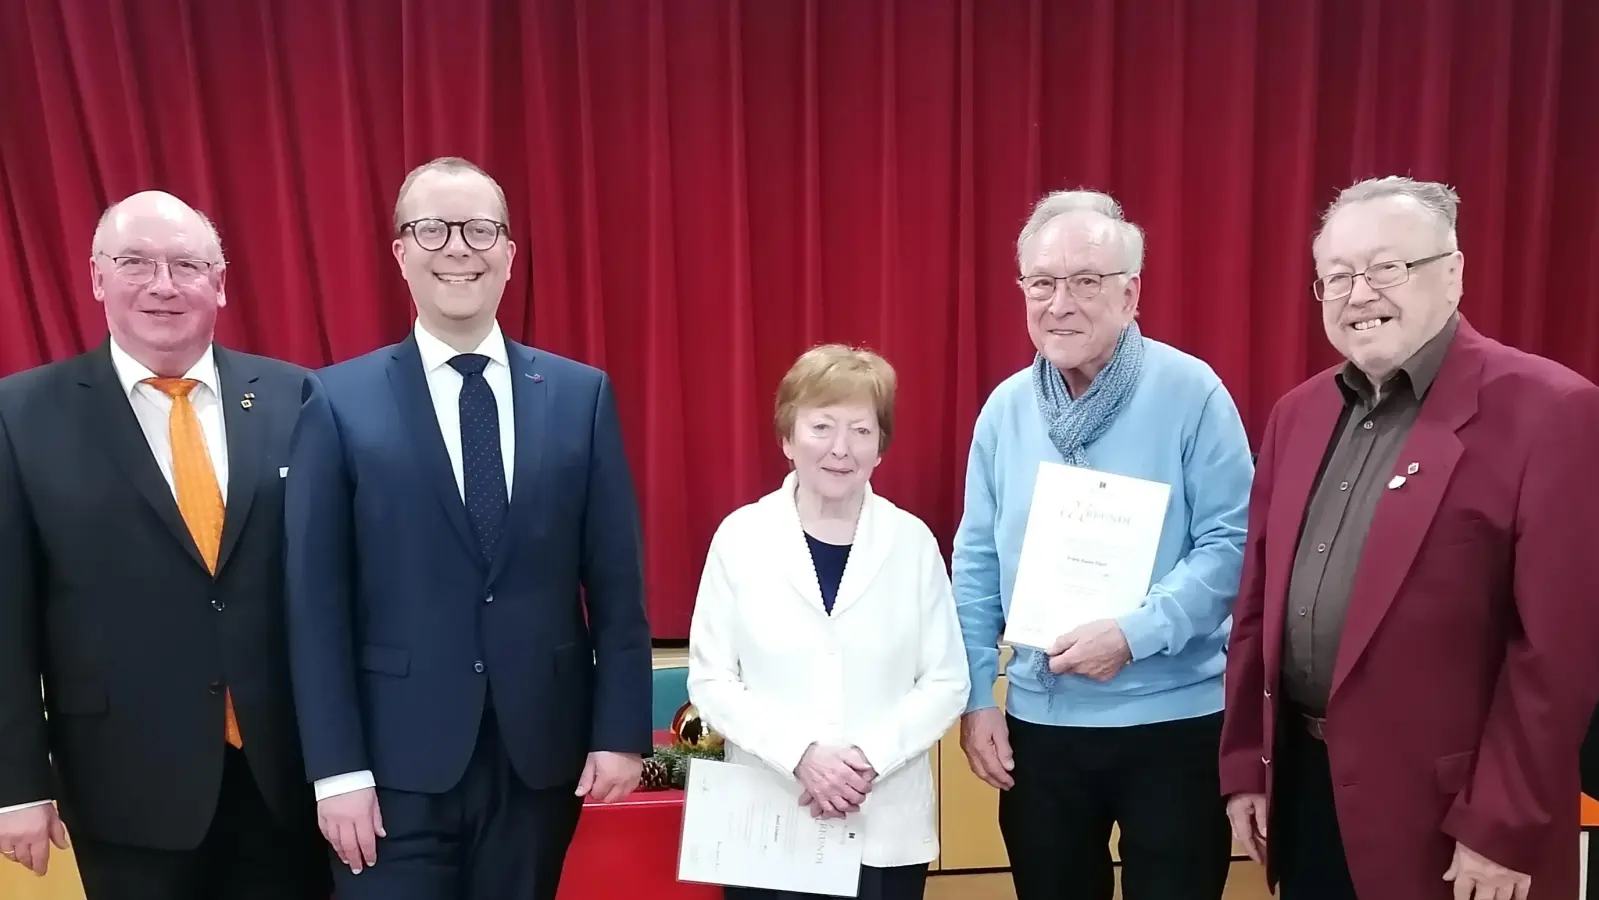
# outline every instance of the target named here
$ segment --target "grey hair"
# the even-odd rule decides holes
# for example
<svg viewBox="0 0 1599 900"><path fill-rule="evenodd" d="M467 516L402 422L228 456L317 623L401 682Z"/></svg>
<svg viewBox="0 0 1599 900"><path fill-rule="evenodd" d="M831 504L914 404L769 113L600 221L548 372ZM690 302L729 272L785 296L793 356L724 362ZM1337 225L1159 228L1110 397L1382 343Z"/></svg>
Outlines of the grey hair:
<svg viewBox="0 0 1599 900"><path fill-rule="evenodd" d="M1321 225L1313 241L1313 246L1319 241L1326 225L1338 211L1352 204L1390 197L1406 197L1417 203L1436 220L1440 237L1447 251L1458 251L1457 223L1459 200L1458 193L1448 185L1437 182L1420 181L1404 176L1386 176L1362 180L1342 190L1337 197L1326 209L1321 218Z"/></svg>
<svg viewBox="0 0 1599 900"><path fill-rule="evenodd" d="M453 174L468 172L476 174L488 181L495 193L501 208L501 222L509 235L509 214L507 198L503 188L485 169L470 161L460 157L439 157L422 164L411 170L403 181L396 197L394 212L394 226L397 234L404 223L403 204L409 192L418 178L429 172L438 172Z"/></svg>
<svg viewBox="0 0 1599 900"><path fill-rule="evenodd" d="M1088 211L1097 213L1112 221L1120 240L1123 260L1122 267L1128 274L1140 274L1144 258L1145 235L1140 227L1126 219L1121 204L1107 193L1091 190L1055 191L1047 194L1036 203L1017 240L1016 246L1018 263L1022 261L1025 246L1051 221L1061 215L1078 211Z"/></svg>
<svg viewBox="0 0 1599 900"><path fill-rule="evenodd" d="M127 199L127 197L108 206L100 216L93 234L91 245L91 253L98 254L104 252L106 242L109 238L114 215ZM216 251L216 262L225 268L227 263L219 230L207 215L191 206L190 208L200 220Z"/></svg>

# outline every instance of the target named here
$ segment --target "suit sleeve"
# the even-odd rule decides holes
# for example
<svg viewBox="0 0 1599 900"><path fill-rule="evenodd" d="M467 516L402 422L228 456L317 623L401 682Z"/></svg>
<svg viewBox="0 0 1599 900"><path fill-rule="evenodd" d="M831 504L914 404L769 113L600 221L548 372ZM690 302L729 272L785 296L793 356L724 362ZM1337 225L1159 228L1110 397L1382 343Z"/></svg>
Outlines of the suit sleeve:
<svg viewBox="0 0 1599 900"><path fill-rule="evenodd" d="M1266 678L1262 622L1264 615L1267 548L1267 523L1275 469L1276 439L1281 406L1268 418L1249 499L1249 513L1238 592L1234 606L1224 681L1226 714L1223 721L1219 758L1221 794L1265 794L1267 785L1265 732L1267 727L1265 690Z"/></svg>
<svg viewBox="0 0 1599 900"><path fill-rule="evenodd" d="M1565 824L1576 804L1578 755L1599 695L1599 580L1599 530L1592 525L1599 516L1599 467L1593 463L1599 445L1599 387L1586 384L1569 392L1538 427L1523 475L1515 527L1513 588L1516 620L1479 744L1471 780L1445 815L1443 831L1480 855L1519 872L1533 871L1552 842L1574 840L1572 835L1551 829L1551 823Z"/></svg>
<svg viewBox="0 0 1599 900"><path fill-rule="evenodd" d="M293 691L308 777L314 781L370 769L358 701L353 631L355 534L353 519L353 489L337 421L327 394L316 375L306 375L301 412L291 440L289 472L285 482L287 625Z"/></svg>
<svg viewBox="0 0 1599 900"><path fill-rule="evenodd" d="M920 589L914 596L919 607L913 623L920 636L916 682L894 708L862 736L857 746L882 779L931 749L965 711L970 691L969 674L961 630L949 578L934 535L923 529L924 572Z"/></svg>
<svg viewBox="0 0 1599 900"><path fill-rule="evenodd" d="M626 456L616 404L609 378L602 373L594 411L582 540L581 574L595 654L595 688L590 750L648 754L652 746L652 662L650 630L645 607L641 525L634 484Z"/></svg>
<svg viewBox="0 0 1599 900"><path fill-rule="evenodd" d="M42 630L38 559L39 544L29 504L23 490L19 465L4 418L0 416L0 808L28 805L50 799L49 753L42 696L40 651Z"/></svg>

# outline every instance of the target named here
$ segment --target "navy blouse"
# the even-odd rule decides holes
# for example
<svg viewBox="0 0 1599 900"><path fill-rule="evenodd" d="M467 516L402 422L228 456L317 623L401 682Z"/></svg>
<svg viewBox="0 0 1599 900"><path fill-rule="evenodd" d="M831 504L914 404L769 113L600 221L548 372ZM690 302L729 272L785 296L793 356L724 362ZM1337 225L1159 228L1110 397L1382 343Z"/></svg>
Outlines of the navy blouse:
<svg viewBox="0 0 1599 900"><path fill-rule="evenodd" d="M825 543L807 533L806 539L817 576L825 610L831 614L848 557L852 546Z"/></svg>

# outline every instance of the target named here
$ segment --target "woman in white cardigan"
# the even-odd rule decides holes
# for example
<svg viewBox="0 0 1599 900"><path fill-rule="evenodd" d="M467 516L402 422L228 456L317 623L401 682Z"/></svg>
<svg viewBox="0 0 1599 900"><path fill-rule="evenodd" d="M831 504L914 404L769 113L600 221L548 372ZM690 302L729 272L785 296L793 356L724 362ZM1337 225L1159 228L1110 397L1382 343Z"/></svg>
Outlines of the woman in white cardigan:
<svg viewBox="0 0 1599 900"><path fill-rule="evenodd" d="M794 782L797 802L819 816L849 816L863 836L860 900L914 900L923 896L928 863L938 856L934 784L928 752L964 710L969 688L968 670L947 569L936 540L922 521L872 492L868 483L892 435L895 376L890 365L873 353L828 344L803 354L780 383L775 416L779 441L793 468L779 490L728 515L712 539L691 624L688 691L703 717L726 741L726 761L768 767ZM788 897L781 892L728 888L729 899Z"/></svg>

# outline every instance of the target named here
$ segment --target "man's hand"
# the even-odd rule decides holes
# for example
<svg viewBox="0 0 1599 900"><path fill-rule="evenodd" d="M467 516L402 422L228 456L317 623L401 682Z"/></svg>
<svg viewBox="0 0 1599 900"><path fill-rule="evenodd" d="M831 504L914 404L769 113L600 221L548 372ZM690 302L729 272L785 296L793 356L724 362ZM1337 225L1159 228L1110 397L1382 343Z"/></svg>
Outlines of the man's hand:
<svg viewBox="0 0 1599 900"><path fill-rule="evenodd" d="M1526 900L1530 889L1531 878L1496 863L1457 842L1452 862L1442 879L1454 882L1453 900Z"/></svg>
<svg viewBox="0 0 1599 900"><path fill-rule="evenodd" d="M1089 623L1057 638L1048 651L1050 670L1056 674L1073 673L1101 682L1110 681L1131 659L1131 652L1124 634L1114 620L1106 619Z"/></svg>
<svg viewBox="0 0 1599 900"><path fill-rule="evenodd" d="M961 719L960 743L972 771L983 781L1000 790L1007 790L1014 786L1014 780L1010 773L1015 766L1008 738L1008 728L1002 711L997 708L988 708L967 713Z"/></svg>
<svg viewBox="0 0 1599 900"><path fill-rule="evenodd" d="M68 846L66 833L54 803L44 803L0 815L0 857L15 862L32 871L35 875L44 876L47 872L51 843L64 850Z"/></svg>
<svg viewBox="0 0 1599 900"><path fill-rule="evenodd" d="M1243 847L1250 858L1257 863L1264 864L1268 829L1268 814L1267 801L1264 794L1235 794L1227 799L1226 810L1234 839Z"/></svg>
<svg viewBox="0 0 1599 900"><path fill-rule="evenodd" d="M818 806L825 817L841 817L857 810L872 786L876 774L861 752L855 747L842 748L828 747L813 743L808 747L794 771L804 790L802 799L808 794L810 801Z"/></svg>
<svg viewBox="0 0 1599 900"><path fill-rule="evenodd" d="M623 800L638 787L642 773L642 757L637 754L608 751L591 751L588 756L576 790L576 796L585 797L601 803L609 803Z"/></svg>
<svg viewBox="0 0 1599 900"><path fill-rule="evenodd" d="M375 788L366 788L318 801L318 821L320 830L341 861L356 874L377 862L377 838L385 836Z"/></svg>
<svg viewBox="0 0 1599 900"><path fill-rule="evenodd" d="M869 783L874 783L879 774L858 748L852 746L841 752L840 757L848 766L858 774L865 776ZM847 813L832 811L807 790L802 790L799 799L799 805L809 808L812 815L817 818L841 818Z"/></svg>

